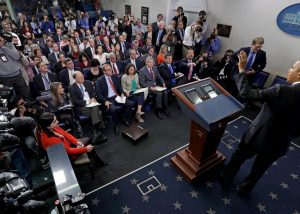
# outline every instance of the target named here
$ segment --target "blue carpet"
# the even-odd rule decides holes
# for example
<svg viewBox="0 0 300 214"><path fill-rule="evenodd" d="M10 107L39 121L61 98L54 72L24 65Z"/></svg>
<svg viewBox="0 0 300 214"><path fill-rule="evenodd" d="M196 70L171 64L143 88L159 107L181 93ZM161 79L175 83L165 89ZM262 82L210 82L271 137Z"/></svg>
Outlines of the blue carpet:
<svg viewBox="0 0 300 214"><path fill-rule="evenodd" d="M273 164L258 183L250 195L248 199L243 199L238 196L235 189L237 184L248 174L253 160L246 161L239 172L231 188L227 191L223 190L216 179L201 181L191 184L185 180L170 162L170 158L176 153L169 154L154 162L98 189L86 195L86 200L89 206L91 213L100 213L104 214L121 213L143 214L148 213L164 214L175 213L197 214L201 213L206 214L262 213L283 214L300 214L300 162L299 158L300 152L295 146L291 145L287 155L283 157ZM229 159L231 155L238 143L240 138L251 122L246 117L241 117L227 125L228 126L218 149Z"/></svg>

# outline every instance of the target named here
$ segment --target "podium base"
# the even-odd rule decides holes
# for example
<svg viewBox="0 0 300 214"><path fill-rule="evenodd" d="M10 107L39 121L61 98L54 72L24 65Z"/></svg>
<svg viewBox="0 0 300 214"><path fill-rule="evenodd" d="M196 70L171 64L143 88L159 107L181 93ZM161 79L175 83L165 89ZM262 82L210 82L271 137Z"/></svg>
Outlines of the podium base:
<svg viewBox="0 0 300 214"><path fill-rule="evenodd" d="M171 158L172 163L176 166L179 170L189 182L193 182L195 180L199 178L206 173L224 162L226 158L223 154L217 151L216 152L215 154L199 163L198 161L193 158L190 154L190 151L186 148L184 149L179 151L175 156Z"/></svg>

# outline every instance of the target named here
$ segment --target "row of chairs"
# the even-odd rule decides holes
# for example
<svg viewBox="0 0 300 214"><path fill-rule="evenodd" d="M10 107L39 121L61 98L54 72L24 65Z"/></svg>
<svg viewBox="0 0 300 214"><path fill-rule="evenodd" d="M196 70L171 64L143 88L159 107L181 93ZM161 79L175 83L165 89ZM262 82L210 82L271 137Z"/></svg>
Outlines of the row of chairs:
<svg viewBox="0 0 300 214"><path fill-rule="evenodd" d="M265 88L265 84L270 75L270 73L263 71L256 73L251 84L252 86L252 87L261 89ZM288 85L289 84L286 79L286 78L276 75L271 84L271 86L275 85L276 84L284 84Z"/></svg>

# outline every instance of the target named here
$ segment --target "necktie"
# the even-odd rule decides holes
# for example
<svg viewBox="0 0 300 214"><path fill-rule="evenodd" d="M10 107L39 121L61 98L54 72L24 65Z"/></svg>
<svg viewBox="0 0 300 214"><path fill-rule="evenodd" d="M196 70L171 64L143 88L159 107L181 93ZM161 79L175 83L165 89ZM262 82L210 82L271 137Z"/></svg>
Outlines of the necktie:
<svg viewBox="0 0 300 214"><path fill-rule="evenodd" d="M173 74L174 72L172 67L170 63L169 66L168 64L169 70L171 74L171 81L174 86L176 84L176 80L173 78Z"/></svg>
<svg viewBox="0 0 300 214"><path fill-rule="evenodd" d="M250 70L253 62L254 56L254 54L251 50L249 56L249 57L247 62L245 70L248 71Z"/></svg>
<svg viewBox="0 0 300 214"><path fill-rule="evenodd" d="M149 71L151 75L153 80L154 80L154 74L152 69L149 69Z"/></svg>
<svg viewBox="0 0 300 214"><path fill-rule="evenodd" d="M78 46L80 43L81 43L79 38L76 38Z"/></svg>
<svg viewBox="0 0 300 214"><path fill-rule="evenodd" d="M124 42L121 43L122 51L124 54L125 50Z"/></svg>
<svg viewBox="0 0 300 214"><path fill-rule="evenodd" d="M55 51L54 55L55 53L56 62L58 62L59 61L57 53Z"/></svg>
<svg viewBox="0 0 300 214"><path fill-rule="evenodd" d="M189 60L189 67L188 80L190 80L192 76L193 68L192 64L192 60Z"/></svg>
<svg viewBox="0 0 300 214"><path fill-rule="evenodd" d="M119 96L115 89L114 85L111 78L109 76L108 81L109 79L109 83L111 87L115 94L115 95Z"/></svg>
<svg viewBox="0 0 300 214"><path fill-rule="evenodd" d="M111 52L111 50L109 46L110 45L105 46L107 47L108 52Z"/></svg>
<svg viewBox="0 0 300 214"><path fill-rule="evenodd" d="M156 45L159 46L160 42L160 37L162 32L163 31L159 30L156 42Z"/></svg>
<svg viewBox="0 0 300 214"><path fill-rule="evenodd" d="M118 73L118 71L114 62L112 68L113 66L113 72L116 76Z"/></svg>
<svg viewBox="0 0 300 214"><path fill-rule="evenodd" d="M182 42L183 41L184 35L183 30L180 30L181 38Z"/></svg>
<svg viewBox="0 0 300 214"><path fill-rule="evenodd" d="M85 92L82 84L80 84L80 90L82 94L83 98L85 93Z"/></svg>
<svg viewBox="0 0 300 214"><path fill-rule="evenodd" d="M49 75L43 75L44 83L45 90L49 90L50 88L50 82L48 76Z"/></svg>

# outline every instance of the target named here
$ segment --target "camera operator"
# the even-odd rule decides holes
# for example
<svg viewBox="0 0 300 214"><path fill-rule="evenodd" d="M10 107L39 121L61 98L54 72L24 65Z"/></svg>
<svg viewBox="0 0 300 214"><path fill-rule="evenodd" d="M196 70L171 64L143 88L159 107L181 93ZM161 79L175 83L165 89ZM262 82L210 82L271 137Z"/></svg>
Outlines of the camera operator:
<svg viewBox="0 0 300 214"><path fill-rule="evenodd" d="M28 149L32 152L39 161L43 169L45 169L49 168L49 163L47 157L45 153L38 144L36 138L35 140L34 134L35 122L32 127L28 127L26 134L21 135L19 136L21 141L21 143L25 144ZM14 115L17 118L24 118L28 117L34 119L32 120L36 121L38 117L44 112L42 108L40 107L38 103L32 100L25 100L21 97L17 97L16 100L16 107Z"/></svg>
<svg viewBox="0 0 300 214"><path fill-rule="evenodd" d="M196 43L199 43L201 40L201 34L202 29L201 25L195 22L196 23L192 23L190 26L186 27L184 34L183 42L183 46L182 50L183 56L186 56L187 52L187 50L192 49L194 49Z"/></svg>
<svg viewBox="0 0 300 214"><path fill-rule="evenodd" d="M206 51L208 54L208 56L211 60L213 55L213 54L217 53L221 48L221 41L219 37L218 36L218 31L215 27L209 37L209 38L206 39L204 43L206 46Z"/></svg>
<svg viewBox="0 0 300 214"><path fill-rule="evenodd" d="M197 24L201 25L200 26L200 29L198 29L199 37L196 42L194 47L195 53L196 56L200 54L201 53L202 43L203 42L202 40L204 39L208 29L208 21L206 19L206 12L203 10L202 9L199 13L199 18L198 16Z"/></svg>
<svg viewBox="0 0 300 214"><path fill-rule="evenodd" d="M0 83L4 84L4 85L9 87L13 87L17 95L20 95L24 97L29 97L30 95L29 90L22 75L21 68L19 62L20 58L20 54L19 53L11 42L12 38L11 34L5 32L1 32L0 35Z"/></svg>
<svg viewBox="0 0 300 214"><path fill-rule="evenodd" d="M183 22L184 28L185 30L187 22L187 18L184 13L183 11L183 7L179 6L176 11L176 15L174 16L172 20L174 20L176 23L176 28L178 24L181 20Z"/></svg>
<svg viewBox="0 0 300 214"><path fill-rule="evenodd" d="M163 44L167 45L168 49L168 52L172 54L172 56L174 56L175 46L177 42L177 39L174 28L171 26L169 26L166 31L166 33L163 37L162 42Z"/></svg>

